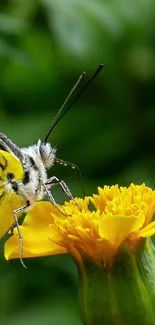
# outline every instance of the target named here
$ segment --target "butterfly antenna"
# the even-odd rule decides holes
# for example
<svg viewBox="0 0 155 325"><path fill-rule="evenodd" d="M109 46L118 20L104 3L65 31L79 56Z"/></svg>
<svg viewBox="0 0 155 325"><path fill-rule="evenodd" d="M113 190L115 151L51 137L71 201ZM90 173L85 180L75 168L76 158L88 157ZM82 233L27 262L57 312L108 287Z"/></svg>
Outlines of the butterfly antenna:
<svg viewBox="0 0 155 325"><path fill-rule="evenodd" d="M55 158L55 162L61 165L68 166L72 167L71 168L76 170L79 178L82 191L84 198L86 194L85 195L85 191L83 185L82 177L81 172L78 166L74 164L63 160L59 158Z"/></svg>
<svg viewBox="0 0 155 325"><path fill-rule="evenodd" d="M50 128L45 138L44 142L47 143L47 140L53 129L53 126L58 123L56 123L59 116L65 106L69 99L72 95L75 90L78 86L79 84L85 76L87 74L84 72L82 72L80 76L70 92L66 98L64 102L60 108L54 119Z"/></svg>
<svg viewBox="0 0 155 325"><path fill-rule="evenodd" d="M82 89L77 95L75 98L68 107L61 113L61 112L71 95L75 89L78 85L81 80L85 76L85 72L82 73L79 78L77 82L73 88L70 93L67 97L64 103L58 112L52 124L48 133L45 138L44 142L47 143L47 140L49 136L57 124L61 119L69 110L74 104L82 94L91 82L93 81L103 68L104 66L105 65L101 64L93 75L88 81ZM61 114L59 117L60 112Z"/></svg>

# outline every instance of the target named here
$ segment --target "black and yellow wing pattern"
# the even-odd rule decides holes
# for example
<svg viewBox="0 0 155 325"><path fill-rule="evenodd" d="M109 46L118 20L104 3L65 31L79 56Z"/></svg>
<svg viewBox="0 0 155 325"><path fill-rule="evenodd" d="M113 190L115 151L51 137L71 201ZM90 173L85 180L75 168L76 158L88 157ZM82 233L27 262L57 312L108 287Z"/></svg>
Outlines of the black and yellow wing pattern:
<svg viewBox="0 0 155 325"><path fill-rule="evenodd" d="M7 232L14 223L13 212L14 210L19 208L23 206L25 203L24 199L16 193L13 189L9 180L10 175L18 182L22 181L24 176L24 172L23 167L21 163L14 155L2 150L0 150L0 238Z"/></svg>

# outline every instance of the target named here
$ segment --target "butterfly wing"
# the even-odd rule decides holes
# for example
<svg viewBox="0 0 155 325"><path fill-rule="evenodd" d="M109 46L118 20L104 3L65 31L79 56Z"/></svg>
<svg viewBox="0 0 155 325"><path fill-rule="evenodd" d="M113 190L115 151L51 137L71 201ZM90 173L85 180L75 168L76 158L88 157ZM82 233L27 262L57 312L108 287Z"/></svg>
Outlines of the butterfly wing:
<svg viewBox="0 0 155 325"><path fill-rule="evenodd" d="M12 154L22 162L24 158L20 148L14 143L4 134L0 132L0 150L3 150L7 152Z"/></svg>
<svg viewBox="0 0 155 325"><path fill-rule="evenodd" d="M24 176L24 170L22 165L20 162L14 155L2 150L0 150L0 238L8 231L13 224L14 223L13 212L16 209L23 206L25 204L25 200L14 191L11 187L11 185L9 186L8 178L8 174L13 174L17 182L22 181L22 180Z"/></svg>

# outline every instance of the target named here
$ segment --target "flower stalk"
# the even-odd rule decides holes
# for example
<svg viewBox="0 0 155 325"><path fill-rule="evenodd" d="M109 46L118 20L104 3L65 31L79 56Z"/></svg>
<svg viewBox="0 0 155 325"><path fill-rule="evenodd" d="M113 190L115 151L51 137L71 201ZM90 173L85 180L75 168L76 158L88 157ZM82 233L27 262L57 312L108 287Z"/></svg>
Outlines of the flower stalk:
<svg viewBox="0 0 155 325"><path fill-rule="evenodd" d="M103 265L103 267L93 263L90 260L84 259L83 266L78 268L79 280L79 298L84 325L155 325L155 263L154 254L155 249L151 239L147 239L144 245L136 251L134 251L128 246L124 246L120 251L111 269L107 268Z"/></svg>

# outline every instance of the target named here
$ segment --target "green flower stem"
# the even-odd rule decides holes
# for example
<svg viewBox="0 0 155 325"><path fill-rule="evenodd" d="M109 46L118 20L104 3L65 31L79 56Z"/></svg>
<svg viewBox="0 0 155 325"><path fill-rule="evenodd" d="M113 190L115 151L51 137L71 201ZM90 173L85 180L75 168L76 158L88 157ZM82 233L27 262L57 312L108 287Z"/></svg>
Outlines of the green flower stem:
<svg viewBox="0 0 155 325"><path fill-rule="evenodd" d="M83 267L79 268L79 298L83 322L84 325L155 325L155 249L150 239L147 239L141 248L135 252L131 249L127 247L125 248L119 253L111 270L106 269L104 266L100 267L85 259Z"/></svg>

